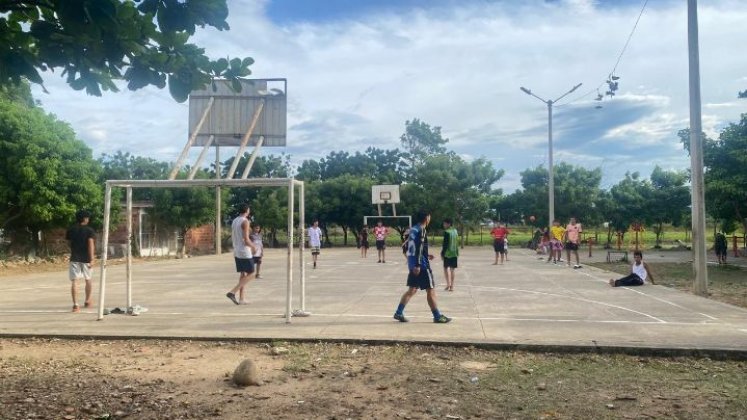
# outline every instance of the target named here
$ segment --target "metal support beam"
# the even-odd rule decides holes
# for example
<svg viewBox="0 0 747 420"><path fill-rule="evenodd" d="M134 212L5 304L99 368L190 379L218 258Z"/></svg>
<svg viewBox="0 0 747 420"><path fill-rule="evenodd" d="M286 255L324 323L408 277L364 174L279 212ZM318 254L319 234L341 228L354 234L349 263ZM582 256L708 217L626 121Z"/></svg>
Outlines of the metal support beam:
<svg viewBox="0 0 747 420"><path fill-rule="evenodd" d="M197 160L191 170L188 176L188 179L194 179L195 174L199 169L202 162L214 140L215 136L214 135L210 135L199 156Z"/></svg>
<svg viewBox="0 0 747 420"><path fill-rule="evenodd" d="M255 128L257 122L263 110L266 101L262 99L259 104L259 105L255 111L253 118L247 131L243 137L236 155L228 172L226 178L230 179L234 177L233 176L238 165L240 158L243 153L246 146Z"/></svg>
<svg viewBox="0 0 747 420"><path fill-rule="evenodd" d="M264 136L260 136L258 141L252 154L251 155L249 160L242 174L241 179L247 179L248 176L251 169L260 150L264 141Z"/></svg>
<svg viewBox="0 0 747 420"><path fill-rule="evenodd" d="M208 116L214 103L214 99L215 98L211 97L202 116L189 139L170 174L168 179L173 180L176 176L181 168L186 157L196 138Z"/></svg>

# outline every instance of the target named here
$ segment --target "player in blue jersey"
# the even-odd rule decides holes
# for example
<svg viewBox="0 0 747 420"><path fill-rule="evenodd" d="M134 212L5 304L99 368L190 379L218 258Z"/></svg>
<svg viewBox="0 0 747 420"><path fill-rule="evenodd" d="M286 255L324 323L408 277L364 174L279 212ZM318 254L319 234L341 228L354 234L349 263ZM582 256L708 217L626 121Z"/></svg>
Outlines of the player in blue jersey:
<svg viewBox="0 0 747 420"><path fill-rule="evenodd" d="M437 306L434 277L430 265L433 255L428 255L428 242L426 229L431 219L431 213L423 210L416 212L415 219L417 224L410 229L407 252L408 267L407 290L403 295L394 315L394 319L404 323L409 321L404 315L404 308L412 297L420 290L426 290L427 301L433 315L433 323L449 323L451 319L439 311Z"/></svg>

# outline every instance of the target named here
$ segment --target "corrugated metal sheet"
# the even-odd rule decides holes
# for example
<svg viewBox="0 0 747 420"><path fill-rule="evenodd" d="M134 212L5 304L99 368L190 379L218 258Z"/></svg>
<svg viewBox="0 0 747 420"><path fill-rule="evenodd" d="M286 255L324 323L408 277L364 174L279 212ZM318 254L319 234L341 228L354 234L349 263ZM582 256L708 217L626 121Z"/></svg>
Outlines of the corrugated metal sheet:
<svg viewBox="0 0 747 420"><path fill-rule="evenodd" d="M265 100L265 105L248 144L255 145L260 136L264 136L263 147L286 146L287 114L287 90L283 89L283 94L277 95L267 95L268 82L282 82L283 86L287 86L284 79L256 79L242 81L242 92L234 92L227 81L215 81L215 91L210 85L205 89L192 92L189 99L189 137L201 118L208 104L210 97L214 97L215 101L211 110L197 137L193 146L203 146L207 141L210 135L215 135L214 145L225 146L239 146L242 138L250 126L255 112L261 101Z"/></svg>

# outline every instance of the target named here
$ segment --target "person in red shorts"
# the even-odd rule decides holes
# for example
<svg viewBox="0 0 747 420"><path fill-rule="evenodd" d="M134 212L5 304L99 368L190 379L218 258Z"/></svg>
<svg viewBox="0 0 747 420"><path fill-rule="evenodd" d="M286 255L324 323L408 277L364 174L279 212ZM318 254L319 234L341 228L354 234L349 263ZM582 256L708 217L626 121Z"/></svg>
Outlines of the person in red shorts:
<svg viewBox="0 0 747 420"><path fill-rule="evenodd" d="M491 235L494 239L494 244L495 260L493 265L497 265L500 257L500 264L503 264L506 252L506 248L505 245L507 237L510 233L509 229L505 227L504 223L498 223L496 227L491 230Z"/></svg>

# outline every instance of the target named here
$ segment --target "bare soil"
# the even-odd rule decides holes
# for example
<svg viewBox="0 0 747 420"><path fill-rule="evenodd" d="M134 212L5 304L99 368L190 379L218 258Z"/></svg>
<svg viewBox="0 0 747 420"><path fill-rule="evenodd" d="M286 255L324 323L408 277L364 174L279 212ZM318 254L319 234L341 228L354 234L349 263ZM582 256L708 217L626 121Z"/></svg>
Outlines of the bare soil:
<svg viewBox="0 0 747 420"><path fill-rule="evenodd" d="M446 347L411 345L374 346L327 343L307 344L141 340L103 341L0 338L0 419L193 419L197 418L348 419L430 418L463 419L580 419L629 418L740 419L747 413L747 364L743 362L586 354L574 355L542 354L483 350L470 347ZM243 359L254 360L264 385L241 388L233 385L229 376ZM288 352L273 356L271 349L281 346Z"/></svg>

